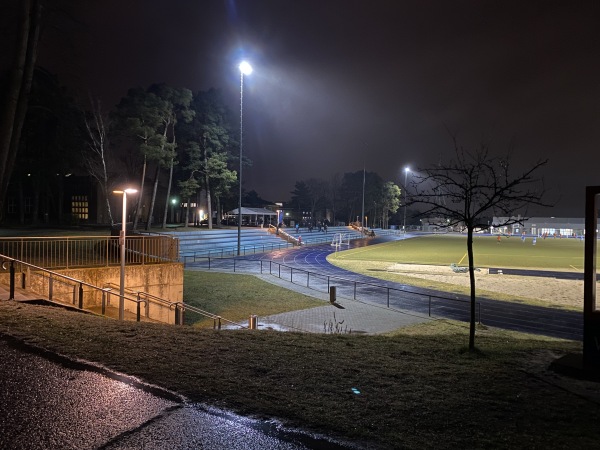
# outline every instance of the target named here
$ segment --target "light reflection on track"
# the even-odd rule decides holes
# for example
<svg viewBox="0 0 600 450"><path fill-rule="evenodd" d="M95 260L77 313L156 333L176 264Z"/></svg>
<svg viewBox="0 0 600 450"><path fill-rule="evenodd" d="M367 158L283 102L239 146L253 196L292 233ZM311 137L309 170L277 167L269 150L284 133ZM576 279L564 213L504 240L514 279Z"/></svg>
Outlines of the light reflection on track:
<svg viewBox="0 0 600 450"><path fill-rule="evenodd" d="M336 250L329 244L286 249L236 258L237 264L242 266L252 261L263 261L262 265L268 274L269 267L276 267L277 275L292 281L297 284L310 285L326 292L332 282L335 283L338 295L384 305L394 308L428 314L430 309L432 315L466 321L469 317L469 297L462 295L458 295L391 282L348 271L332 265L325 258ZM483 324L496 327L575 340L582 340L583 332L583 316L581 312L492 300L478 297L479 306L475 312ZM382 236L351 241L350 248L372 245L405 238L402 236ZM221 264L231 265L230 261ZM458 301L447 300L451 297ZM406 238L412 237L409 233Z"/></svg>

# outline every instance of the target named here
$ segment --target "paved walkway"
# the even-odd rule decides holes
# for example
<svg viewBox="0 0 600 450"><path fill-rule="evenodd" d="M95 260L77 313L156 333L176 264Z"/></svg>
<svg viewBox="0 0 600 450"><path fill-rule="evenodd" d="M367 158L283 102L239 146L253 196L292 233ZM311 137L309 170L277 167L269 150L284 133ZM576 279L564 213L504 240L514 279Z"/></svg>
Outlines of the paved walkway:
<svg viewBox="0 0 600 450"><path fill-rule="evenodd" d="M414 312L390 309L385 307L345 298L338 298L335 304L330 303L328 294L321 292L268 275L256 275L263 280L283 287L324 301L324 306L294 311L263 317L258 317L258 329L264 329L271 328L281 330L289 330L320 333L349 333L378 334L390 332L402 327L434 319Z"/></svg>

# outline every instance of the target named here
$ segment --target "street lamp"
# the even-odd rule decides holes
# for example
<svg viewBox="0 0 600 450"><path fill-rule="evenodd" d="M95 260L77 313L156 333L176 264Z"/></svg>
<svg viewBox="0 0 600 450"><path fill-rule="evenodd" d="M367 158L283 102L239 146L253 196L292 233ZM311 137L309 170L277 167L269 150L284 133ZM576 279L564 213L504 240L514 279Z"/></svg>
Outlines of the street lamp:
<svg viewBox="0 0 600 450"><path fill-rule="evenodd" d="M244 75L250 75L252 72L252 67L247 61L243 61L239 64L240 76L240 120L239 165L239 188L238 211L238 222L237 245L237 255L240 256L241 252L241 232L242 210L242 165L243 143L243 85Z"/></svg>
<svg viewBox="0 0 600 450"><path fill-rule="evenodd" d="M132 194L137 193L136 189L129 188L122 190L116 190L112 193L123 195L122 226L119 239L121 267L120 268L120 282L119 315L119 320L124 320L124 297L125 275L125 254L126 224L127 208L126 210L127 194Z"/></svg>
<svg viewBox="0 0 600 450"><path fill-rule="evenodd" d="M407 178L408 174L410 171L409 167L405 167L404 171L405 173L404 194L404 212L403 227L403 231L405 235L406 233L406 219L407 199Z"/></svg>
<svg viewBox="0 0 600 450"><path fill-rule="evenodd" d="M175 206L177 202L177 200L176 198L172 198L171 201L172 206L171 211L171 223L174 223L174 214Z"/></svg>

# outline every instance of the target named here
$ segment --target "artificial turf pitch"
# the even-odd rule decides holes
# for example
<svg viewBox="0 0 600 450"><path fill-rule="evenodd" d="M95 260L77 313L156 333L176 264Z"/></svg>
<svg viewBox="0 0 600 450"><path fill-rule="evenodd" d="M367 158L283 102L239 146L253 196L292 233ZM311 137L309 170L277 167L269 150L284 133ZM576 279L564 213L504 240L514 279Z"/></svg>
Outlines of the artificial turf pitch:
<svg viewBox="0 0 600 450"><path fill-rule="evenodd" d="M532 236L527 237L523 240L520 236L501 236L499 241L497 236L474 235L474 262L477 267L529 268L563 271L583 271L584 257L584 240L572 238L537 238L534 246ZM343 260L368 261L377 261L412 264L443 265L457 264L461 266L468 266L466 236L461 234L446 234L442 235L428 235L340 252L334 257Z"/></svg>

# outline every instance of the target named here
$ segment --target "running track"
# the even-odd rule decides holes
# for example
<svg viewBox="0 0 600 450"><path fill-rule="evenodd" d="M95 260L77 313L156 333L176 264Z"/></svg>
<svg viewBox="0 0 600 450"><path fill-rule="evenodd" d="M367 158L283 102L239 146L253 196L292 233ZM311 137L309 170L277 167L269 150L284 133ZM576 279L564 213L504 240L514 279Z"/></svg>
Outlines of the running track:
<svg viewBox="0 0 600 450"><path fill-rule="evenodd" d="M347 271L330 264L325 258L335 250L328 244L287 249L236 258L238 267L251 264L258 268L258 261L263 261L264 270L283 270L282 277L293 278L294 283L307 285L326 292L330 285L335 285L339 295L363 301L385 305L395 309L427 314L431 311L432 316L468 321L470 308L469 297L395 283ZM478 297L479 308L476 312L482 324L500 328L574 340L583 340L583 313L579 312L500 301ZM363 239L350 242L350 248L376 244L392 240L402 239L402 236L383 236L372 239ZM212 260L211 265L216 270L221 263L231 266L231 262ZM207 262L198 262L187 265L200 267L205 266Z"/></svg>

